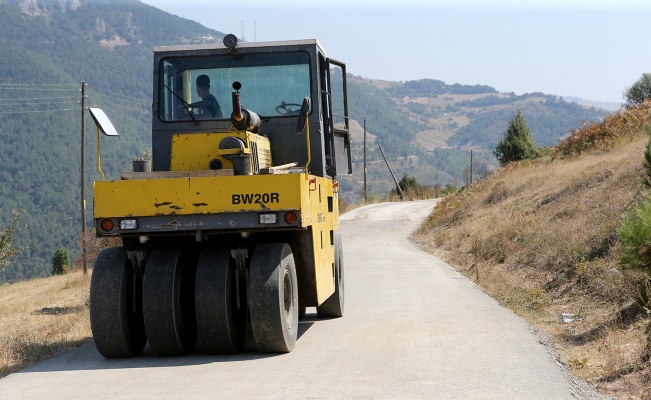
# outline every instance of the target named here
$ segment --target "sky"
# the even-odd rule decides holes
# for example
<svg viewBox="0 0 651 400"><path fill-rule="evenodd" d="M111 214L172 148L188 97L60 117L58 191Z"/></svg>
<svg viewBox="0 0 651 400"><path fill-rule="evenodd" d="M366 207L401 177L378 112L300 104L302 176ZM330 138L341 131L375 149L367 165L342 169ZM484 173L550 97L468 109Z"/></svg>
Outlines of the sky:
<svg viewBox="0 0 651 400"><path fill-rule="evenodd" d="M423 79L438 79L450 84L489 85L501 92L529 93L536 92L596 101L622 102L623 92L646 72L651 72L651 3L647 0L428 0L329 0L325 6L318 1L292 0L229 2L210 0L140 0L144 3L225 33L232 33L249 41L266 41L315 38L324 46L328 56L346 63L348 73L368 78L390 81L403 81Z"/></svg>

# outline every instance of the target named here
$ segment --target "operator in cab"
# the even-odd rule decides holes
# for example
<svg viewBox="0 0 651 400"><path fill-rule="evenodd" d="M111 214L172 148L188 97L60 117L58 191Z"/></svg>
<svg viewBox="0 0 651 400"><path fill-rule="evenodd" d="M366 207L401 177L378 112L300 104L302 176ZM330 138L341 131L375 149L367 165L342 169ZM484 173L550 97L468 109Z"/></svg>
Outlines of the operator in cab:
<svg viewBox="0 0 651 400"><path fill-rule="evenodd" d="M210 78L206 75L199 75L196 80L196 87L197 93L202 100L188 105L191 108L199 108L203 110L203 118L208 118L212 119L214 118L219 119L223 118L222 112L218 102L214 95L210 93Z"/></svg>

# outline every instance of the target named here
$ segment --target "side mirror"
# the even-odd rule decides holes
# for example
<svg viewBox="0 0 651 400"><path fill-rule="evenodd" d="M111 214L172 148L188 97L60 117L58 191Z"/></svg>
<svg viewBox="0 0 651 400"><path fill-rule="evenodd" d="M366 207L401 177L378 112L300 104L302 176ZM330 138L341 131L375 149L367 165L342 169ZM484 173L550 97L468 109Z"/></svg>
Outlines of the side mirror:
<svg viewBox="0 0 651 400"><path fill-rule="evenodd" d="M305 129L305 127L310 109L311 102L309 97L305 97L302 103L298 118L296 129L296 133L299 134Z"/></svg>
<svg viewBox="0 0 651 400"><path fill-rule="evenodd" d="M96 125L96 131L97 147L98 155L97 159L98 163L98 170L102 177L102 181L104 181L105 177L103 172L101 168L100 145L100 138L99 133L100 131L108 136L118 136L118 131L105 113L101 108L93 107L88 107L89 111Z"/></svg>
<svg viewBox="0 0 651 400"><path fill-rule="evenodd" d="M108 136L117 136L119 135L117 130L104 111L100 108L94 107L90 107L89 111L98 129L103 133Z"/></svg>

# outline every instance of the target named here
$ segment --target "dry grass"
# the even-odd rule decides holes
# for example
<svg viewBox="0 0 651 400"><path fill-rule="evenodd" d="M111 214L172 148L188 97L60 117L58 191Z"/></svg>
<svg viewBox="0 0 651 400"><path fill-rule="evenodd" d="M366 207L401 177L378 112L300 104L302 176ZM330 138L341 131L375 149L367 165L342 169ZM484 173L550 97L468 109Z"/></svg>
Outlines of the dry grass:
<svg viewBox="0 0 651 400"><path fill-rule="evenodd" d="M639 298L634 282L636 277L621 272L615 267L618 256L617 228L623 216L635 206L642 194L643 152L648 139L640 128L610 142L598 141L599 147L578 157L522 163L502 169L485 181L475 186L473 191L444 199L414 238L426 249L439 254L484 287L489 294L537 327L552 335L558 351L575 374L591 382L607 394L621 398L651 398L651 363L646 357L649 319L635 301ZM569 323L559 322L560 313L577 314L577 320Z"/></svg>
<svg viewBox="0 0 651 400"><path fill-rule="evenodd" d="M88 306L90 275L85 276L80 272L73 272L66 275L38 279L0 286L0 377L80 345L91 337Z"/></svg>

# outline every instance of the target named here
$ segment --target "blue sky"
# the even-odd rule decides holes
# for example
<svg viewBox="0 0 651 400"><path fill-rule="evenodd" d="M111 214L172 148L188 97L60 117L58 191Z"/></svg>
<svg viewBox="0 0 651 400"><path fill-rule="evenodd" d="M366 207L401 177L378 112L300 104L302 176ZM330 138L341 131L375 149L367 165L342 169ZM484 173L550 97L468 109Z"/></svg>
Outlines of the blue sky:
<svg viewBox="0 0 651 400"><path fill-rule="evenodd" d="M349 73L375 79L401 81L428 78L442 80L449 83L493 85L499 91L519 94L539 91L550 94L580 97L589 100L622 102L622 92L645 72L651 72L651 3L646 0L407 0L398 1L374 0L329 0L327 6L315 1L283 0L273 1L221 2L201 0L142 0L147 4L226 33L233 33L250 41L260 41L317 38L330 56L345 62Z"/></svg>

